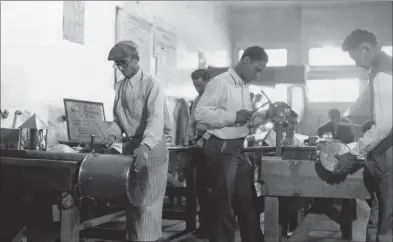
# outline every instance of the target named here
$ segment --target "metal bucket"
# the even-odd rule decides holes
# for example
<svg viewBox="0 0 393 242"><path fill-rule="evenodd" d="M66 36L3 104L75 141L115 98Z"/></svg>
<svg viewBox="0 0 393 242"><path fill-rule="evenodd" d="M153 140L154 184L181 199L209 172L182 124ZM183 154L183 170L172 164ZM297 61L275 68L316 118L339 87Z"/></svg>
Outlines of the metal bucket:
<svg viewBox="0 0 393 242"><path fill-rule="evenodd" d="M344 153L349 152L350 149L349 146L339 141L334 140L326 143L321 146L319 157L322 165L327 171L333 172L336 166L339 161L334 157L335 154L340 155Z"/></svg>
<svg viewBox="0 0 393 242"><path fill-rule="evenodd" d="M142 169L136 172L131 168L134 161L133 156L99 154L91 153L82 161L78 176L78 183L75 187L79 194L79 199L90 199L98 203L105 203L105 204L117 207L126 207L130 202L134 205L139 205L143 200L145 193L145 189L148 178L147 171Z"/></svg>

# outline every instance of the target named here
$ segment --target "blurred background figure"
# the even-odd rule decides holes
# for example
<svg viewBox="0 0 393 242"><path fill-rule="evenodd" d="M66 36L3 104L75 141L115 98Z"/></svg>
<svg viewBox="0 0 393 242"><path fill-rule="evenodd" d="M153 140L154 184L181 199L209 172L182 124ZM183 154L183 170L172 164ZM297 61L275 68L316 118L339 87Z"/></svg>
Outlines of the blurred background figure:
<svg viewBox="0 0 393 242"><path fill-rule="evenodd" d="M320 126L317 130L317 135L321 138L322 138L324 134L329 133L331 134L331 139L338 140L346 144L354 142L354 135L351 125L350 127L351 121L344 117L341 117L341 112L337 109L331 109L329 112L329 116L330 120L324 124Z"/></svg>

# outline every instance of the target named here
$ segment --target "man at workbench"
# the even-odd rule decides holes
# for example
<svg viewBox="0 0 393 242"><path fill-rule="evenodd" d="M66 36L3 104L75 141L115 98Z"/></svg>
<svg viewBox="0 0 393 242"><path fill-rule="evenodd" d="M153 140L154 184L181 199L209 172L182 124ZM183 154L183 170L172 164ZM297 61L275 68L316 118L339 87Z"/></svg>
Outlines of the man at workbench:
<svg viewBox="0 0 393 242"><path fill-rule="evenodd" d="M245 137L250 133L247 124L253 114L249 88L247 84L258 78L268 62L268 57L264 49L258 46L252 46L245 50L239 62L233 67L209 81L195 111L195 121L208 127L205 137L204 152L208 169L207 179L212 190L211 219L211 229L209 237L209 242L234 242L235 236L235 214L238 219L242 241L252 242L263 241L263 234L260 227L259 216L256 207L256 193L254 183L253 171L251 163L241 151Z"/></svg>
<svg viewBox="0 0 393 242"><path fill-rule="evenodd" d="M369 71L370 81L369 85L371 96L371 120L375 122L372 126L357 143L356 147L349 152L338 157L340 161L336 168L335 173L340 174L348 174L352 167L356 166L356 157L361 156L366 157L365 182L371 193L371 207L369 221L367 227L366 242L392 242L393 218L393 190L392 137L392 59L393 58L382 52L374 34L366 30L357 29L347 36L342 46L344 51L347 51L357 65Z"/></svg>
<svg viewBox="0 0 393 242"><path fill-rule="evenodd" d="M282 146L304 146L304 142L295 137L295 131L298 124L298 115L295 111L291 110L288 120L288 123L285 123L283 131L283 138L281 142ZM276 133L274 127L273 129L269 131L263 141L264 145L271 146L276 146Z"/></svg>
<svg viewBox="0 0 393 242"><path fill-rule="evenodd" d="M209 215L210 214L209 207L211 202L209 200L210 194L207 183L206 174L208 169L206 163L206 158L203 153L193 153L193 159L196 163L195 162L196 174L196 193L199 203L199 227L194 235L197 238L204 238L208 237L208 232L210 228L209 224L210 220ZM199 139L202 139L205 130L198 128L197 123L194 116L195 109L201 97L205 90L205 88L210 79L209 75L206 69L197 69L191 73L191 78L198 95L192 102L190 109L190 121L188 135L189 133L189 145L195 145Z"/></svg>
<svg viewBox="0 0 393 242"><path fill-rule="evenodd" d="M163 90L159 82L153 78L150 74L140 68L139 61L138 46L133 41L120 41L111 49L108 58L109 61L114 61L114 67L121 71L125 78L116 84L116 95L114 105L114 120L119 126L122 132L126 136L123 140L123 154L134 156L133 173L130 175L137 176L141 173L148 177L142 186L146 191L142 194L138 194L143 196L141 204L134 204L132 197L126 215L127 241L157 241L161 238L162 232L162 208L167 181L168 161L168 151L165 142L164 123L168 124L169 120L165 120L170 116L165 115L165 99Z"/></svg>

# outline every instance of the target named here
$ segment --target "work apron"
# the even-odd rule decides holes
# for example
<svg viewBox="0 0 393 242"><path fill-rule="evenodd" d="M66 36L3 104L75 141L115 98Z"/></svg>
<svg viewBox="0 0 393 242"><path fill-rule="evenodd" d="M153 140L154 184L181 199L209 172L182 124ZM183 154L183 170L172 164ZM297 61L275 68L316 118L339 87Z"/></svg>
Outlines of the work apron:
<svg viewBox="0 0 393 242"><path fill-rule="evenodd" d="M168 161L168 151L164 139L152 149L148 153L148 157L147 166L142 168L140 171L147 172L147 178L144 185L144 194L140 204L134 204L130 203L126 211L126 224L127 232L126 239L129 241L156 241L160 239L162 235L162 218L163 202L167 183ZM132 155L135 149L139 147L142 139L140 138L136 138L123 142L123 155Z"/></svg>

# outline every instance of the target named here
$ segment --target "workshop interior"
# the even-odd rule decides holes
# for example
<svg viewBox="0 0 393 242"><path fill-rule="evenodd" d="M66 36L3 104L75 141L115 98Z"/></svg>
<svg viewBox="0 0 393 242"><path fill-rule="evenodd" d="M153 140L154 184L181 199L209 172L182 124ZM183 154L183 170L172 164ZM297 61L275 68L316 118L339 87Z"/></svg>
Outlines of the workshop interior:
<svg viewBox="0 0 393 242"><path fill-rule="evenodd" d="M392 241L393 222L392 99L392 1L353 0L345 1L258 1L1 1L1 135L0 146L1 182L1 242L121 242L125 241L266 242L336 241L377 242Z"/></svg>

